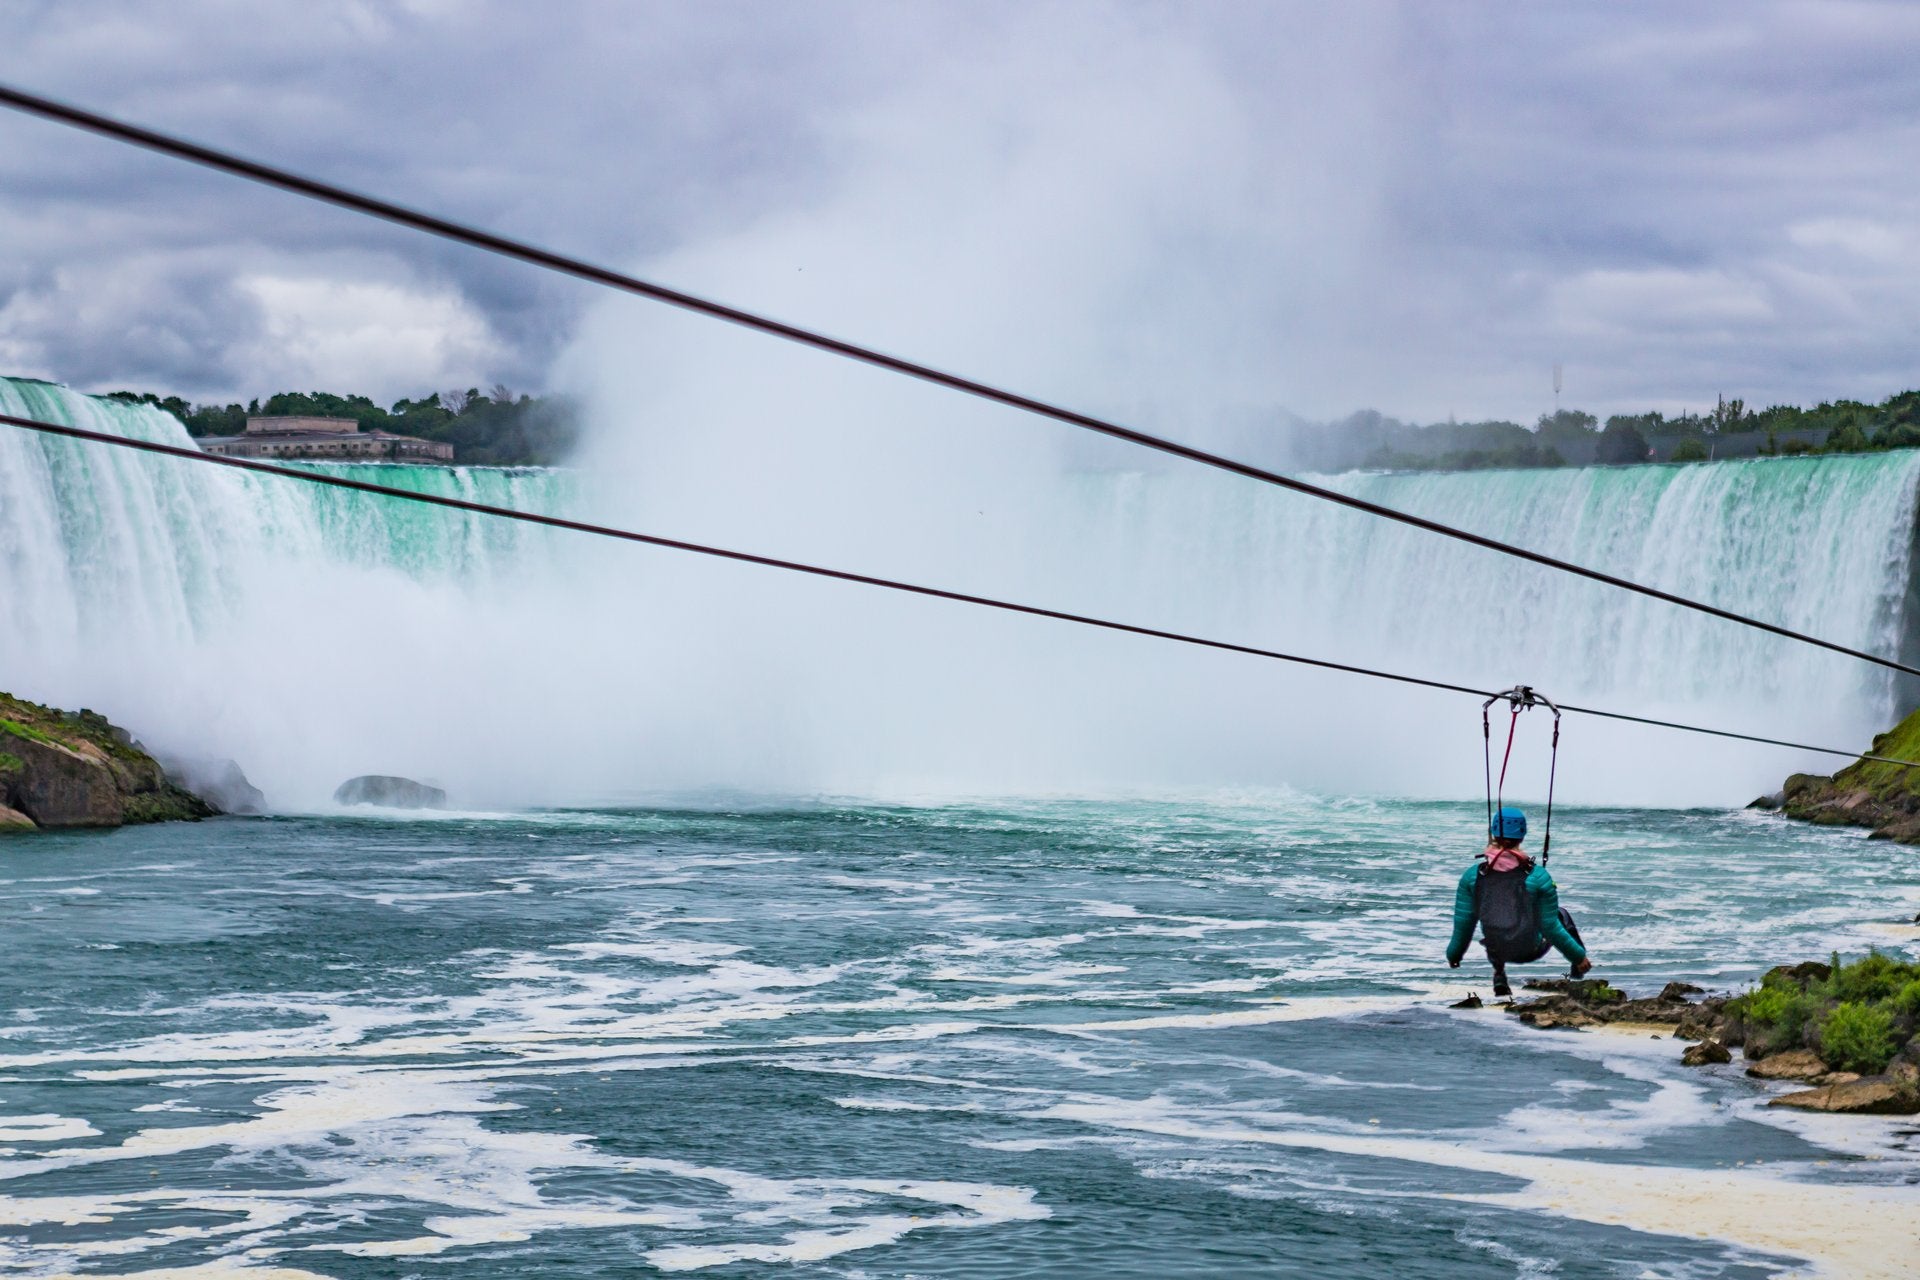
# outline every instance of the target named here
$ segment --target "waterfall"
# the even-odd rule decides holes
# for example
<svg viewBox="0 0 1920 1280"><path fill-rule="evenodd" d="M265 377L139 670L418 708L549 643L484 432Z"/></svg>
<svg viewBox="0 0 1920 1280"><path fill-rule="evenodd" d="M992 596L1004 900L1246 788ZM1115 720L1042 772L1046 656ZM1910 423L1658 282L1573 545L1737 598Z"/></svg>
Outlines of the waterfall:
<svg viewBox="0 0 1920 1280"><path fill-rule="evenodd" d="M195 754L213 751L253 758L282 789L310 799L318 784L303 786L273 766L272 741L324 730L328 707L351 708L357 689L434 684L458 649L458 635L443 635L432 649L407 648L405 626L412 616L459 611L465 597L513 590L543 569L551 534L531 527L10 429L0 429L0 689L64 706L92 706L131 726L151 744ZM376 477L383 484L514 507L545 510L563 502L567 483L558 472L524 469L311 464L313 469ZM151 407L86 396L47 383L0 378L0 410L133 438L186 446L192 441L177 419ZM275 686L304 694L277 697Z"/></svg>
<svg viewBox="0 0 1920 1280"><path fill-rule="evenodd" d="M53 703L100 708L159 746L235 756L284 804L315 804L351 772L410 772L481 800L570 800L659 785L1038 789L1220 782L1453 795L1480 785L1478 713L1454 699L1012 620L659 555L478 517L13 431L0 432L0 688ZM1034 552L985 560L972 589L1491 688L1525 681L1561 699L1857 748L1888 721L1903 690L1871 666L1327 505L1196 469L1061 473L1007 544ZM1333 477L1345 491L1857 647L1899 655L1906 639L1920 452L1629 468ZM1743 799L1812 760L1584 721L1569 730L1569 795L1673 803ZM380 466L380 482L537 510L582 510L650 529L674 515L620 504L618 476L593 484L562 471ZM169 415L25 380L0 381L4 410L171 444L188 439ZM960 562L939 532L894 539L876 554L930 566L911 576L941 584ZM780 555L752 529L731 542Z"/></svg>

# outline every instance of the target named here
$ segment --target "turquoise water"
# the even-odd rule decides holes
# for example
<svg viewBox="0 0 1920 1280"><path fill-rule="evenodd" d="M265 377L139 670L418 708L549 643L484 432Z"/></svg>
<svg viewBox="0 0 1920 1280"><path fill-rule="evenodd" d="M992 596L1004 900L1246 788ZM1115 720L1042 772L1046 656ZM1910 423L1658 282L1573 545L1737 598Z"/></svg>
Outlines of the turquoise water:
<svg viewBox="0 0 1920 1280"><path fill-rule="evenodd" d="M1762 1277L1800 1268L1767 1206L1792 1206L1813 1227L1854 1203L1920 1210L1920 1154L1910 1122L1786 1117L1736 1067L1689 1072L1670 1038L1533 1031L1445 1004L1487 980L1475 961L1451 974L1440 959L1452 880L1472 851L1480 807L1260 795L1229 799L886 807L844 804L420 817L282 817L12 840L0 846L6 915L0 1069L0 1269L18 1275L627 1276L691 1270L719 1276ZM1673 977L1737 987L1776 961L1876 945L1912 948L1920 852L1746 813L1577 810L1557 820L1555 870L1606 977L1642 993ZM1891 1236L1880 1252L1892 1275L1920 1261ZM1839 1199L1818 1213L1797 1198L1815 1184ZM1699 1197L1676 1225L1668 1186Z"/></svg>

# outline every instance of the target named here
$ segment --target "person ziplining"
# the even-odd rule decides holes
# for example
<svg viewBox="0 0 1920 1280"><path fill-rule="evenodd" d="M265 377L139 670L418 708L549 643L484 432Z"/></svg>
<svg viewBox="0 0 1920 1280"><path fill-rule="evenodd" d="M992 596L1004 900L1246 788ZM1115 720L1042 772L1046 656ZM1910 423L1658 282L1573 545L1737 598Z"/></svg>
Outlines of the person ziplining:
<svg viewBox="0 0 1920 1280"><path fill-rule="evenodd" d="M1559 740L1560 708L1528 687L1519 686L1483 702L1483 738L1487 780L1487 846L1461 876L1456 886L1453 929L1445 954L1450 967L1459 968L1478 924L1484 948L1493 969L1495 998L1511 997L1506 965L1536 962L1555 949L1570 962L1570 976L1578 978L1593 967L1571 914L1559 906L1558 889L1546 865L1550 856L1553 795ZM1554 721L1545 826L1538 865L1522 848L1529 827L1524 811L1504 804L1504 784L1520 713L1540 705L1553 711ZM1511 709L1509 734L1497 790L1491 772L1489 706L1504 698Z"/></svg>

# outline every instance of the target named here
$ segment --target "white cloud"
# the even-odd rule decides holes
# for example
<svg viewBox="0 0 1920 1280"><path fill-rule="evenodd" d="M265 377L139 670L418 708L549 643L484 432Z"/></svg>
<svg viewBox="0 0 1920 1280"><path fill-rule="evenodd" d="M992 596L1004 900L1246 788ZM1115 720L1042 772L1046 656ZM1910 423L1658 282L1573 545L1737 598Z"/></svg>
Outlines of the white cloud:
<svg viewBox="0 0 1920 1280"><path fill-rule="evenodd" d="M335 277L256 275L242 278L239 288L258 303L261 320L257 338L242 346L239 358L257 384L300 389L351 388L385 402L426 389L488 385L488 372L501 362L502 352L483 315L455 289L425 290L389 282L343 280Z"/></svg>

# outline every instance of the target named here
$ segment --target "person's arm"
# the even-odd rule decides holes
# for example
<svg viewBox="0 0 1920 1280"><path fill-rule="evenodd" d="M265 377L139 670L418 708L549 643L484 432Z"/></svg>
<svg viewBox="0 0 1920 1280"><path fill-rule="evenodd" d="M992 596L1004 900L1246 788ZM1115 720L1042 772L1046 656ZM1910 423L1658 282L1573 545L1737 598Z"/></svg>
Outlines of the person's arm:
<svg viewBox="0 0 1920 1280"><path fill-rule="evenodd" d="M1550 874L1545 867L1537 867L1528 875L1527 886L1535 904L1538 924L1542 937L1572 964L1578 965L1587 958L1585 948L1566 929L1560 920L1557 888Z"/></svg>
<svg viewBox="0 0 1920 1280"><path fill-rule="evenodd" d="M1471 940L1477 919L1476 889L1480 865L1476 862L1461 875L1456 890L1453 931L1446 954L1449 965L1455 967L1459 965Z"/></svg>

